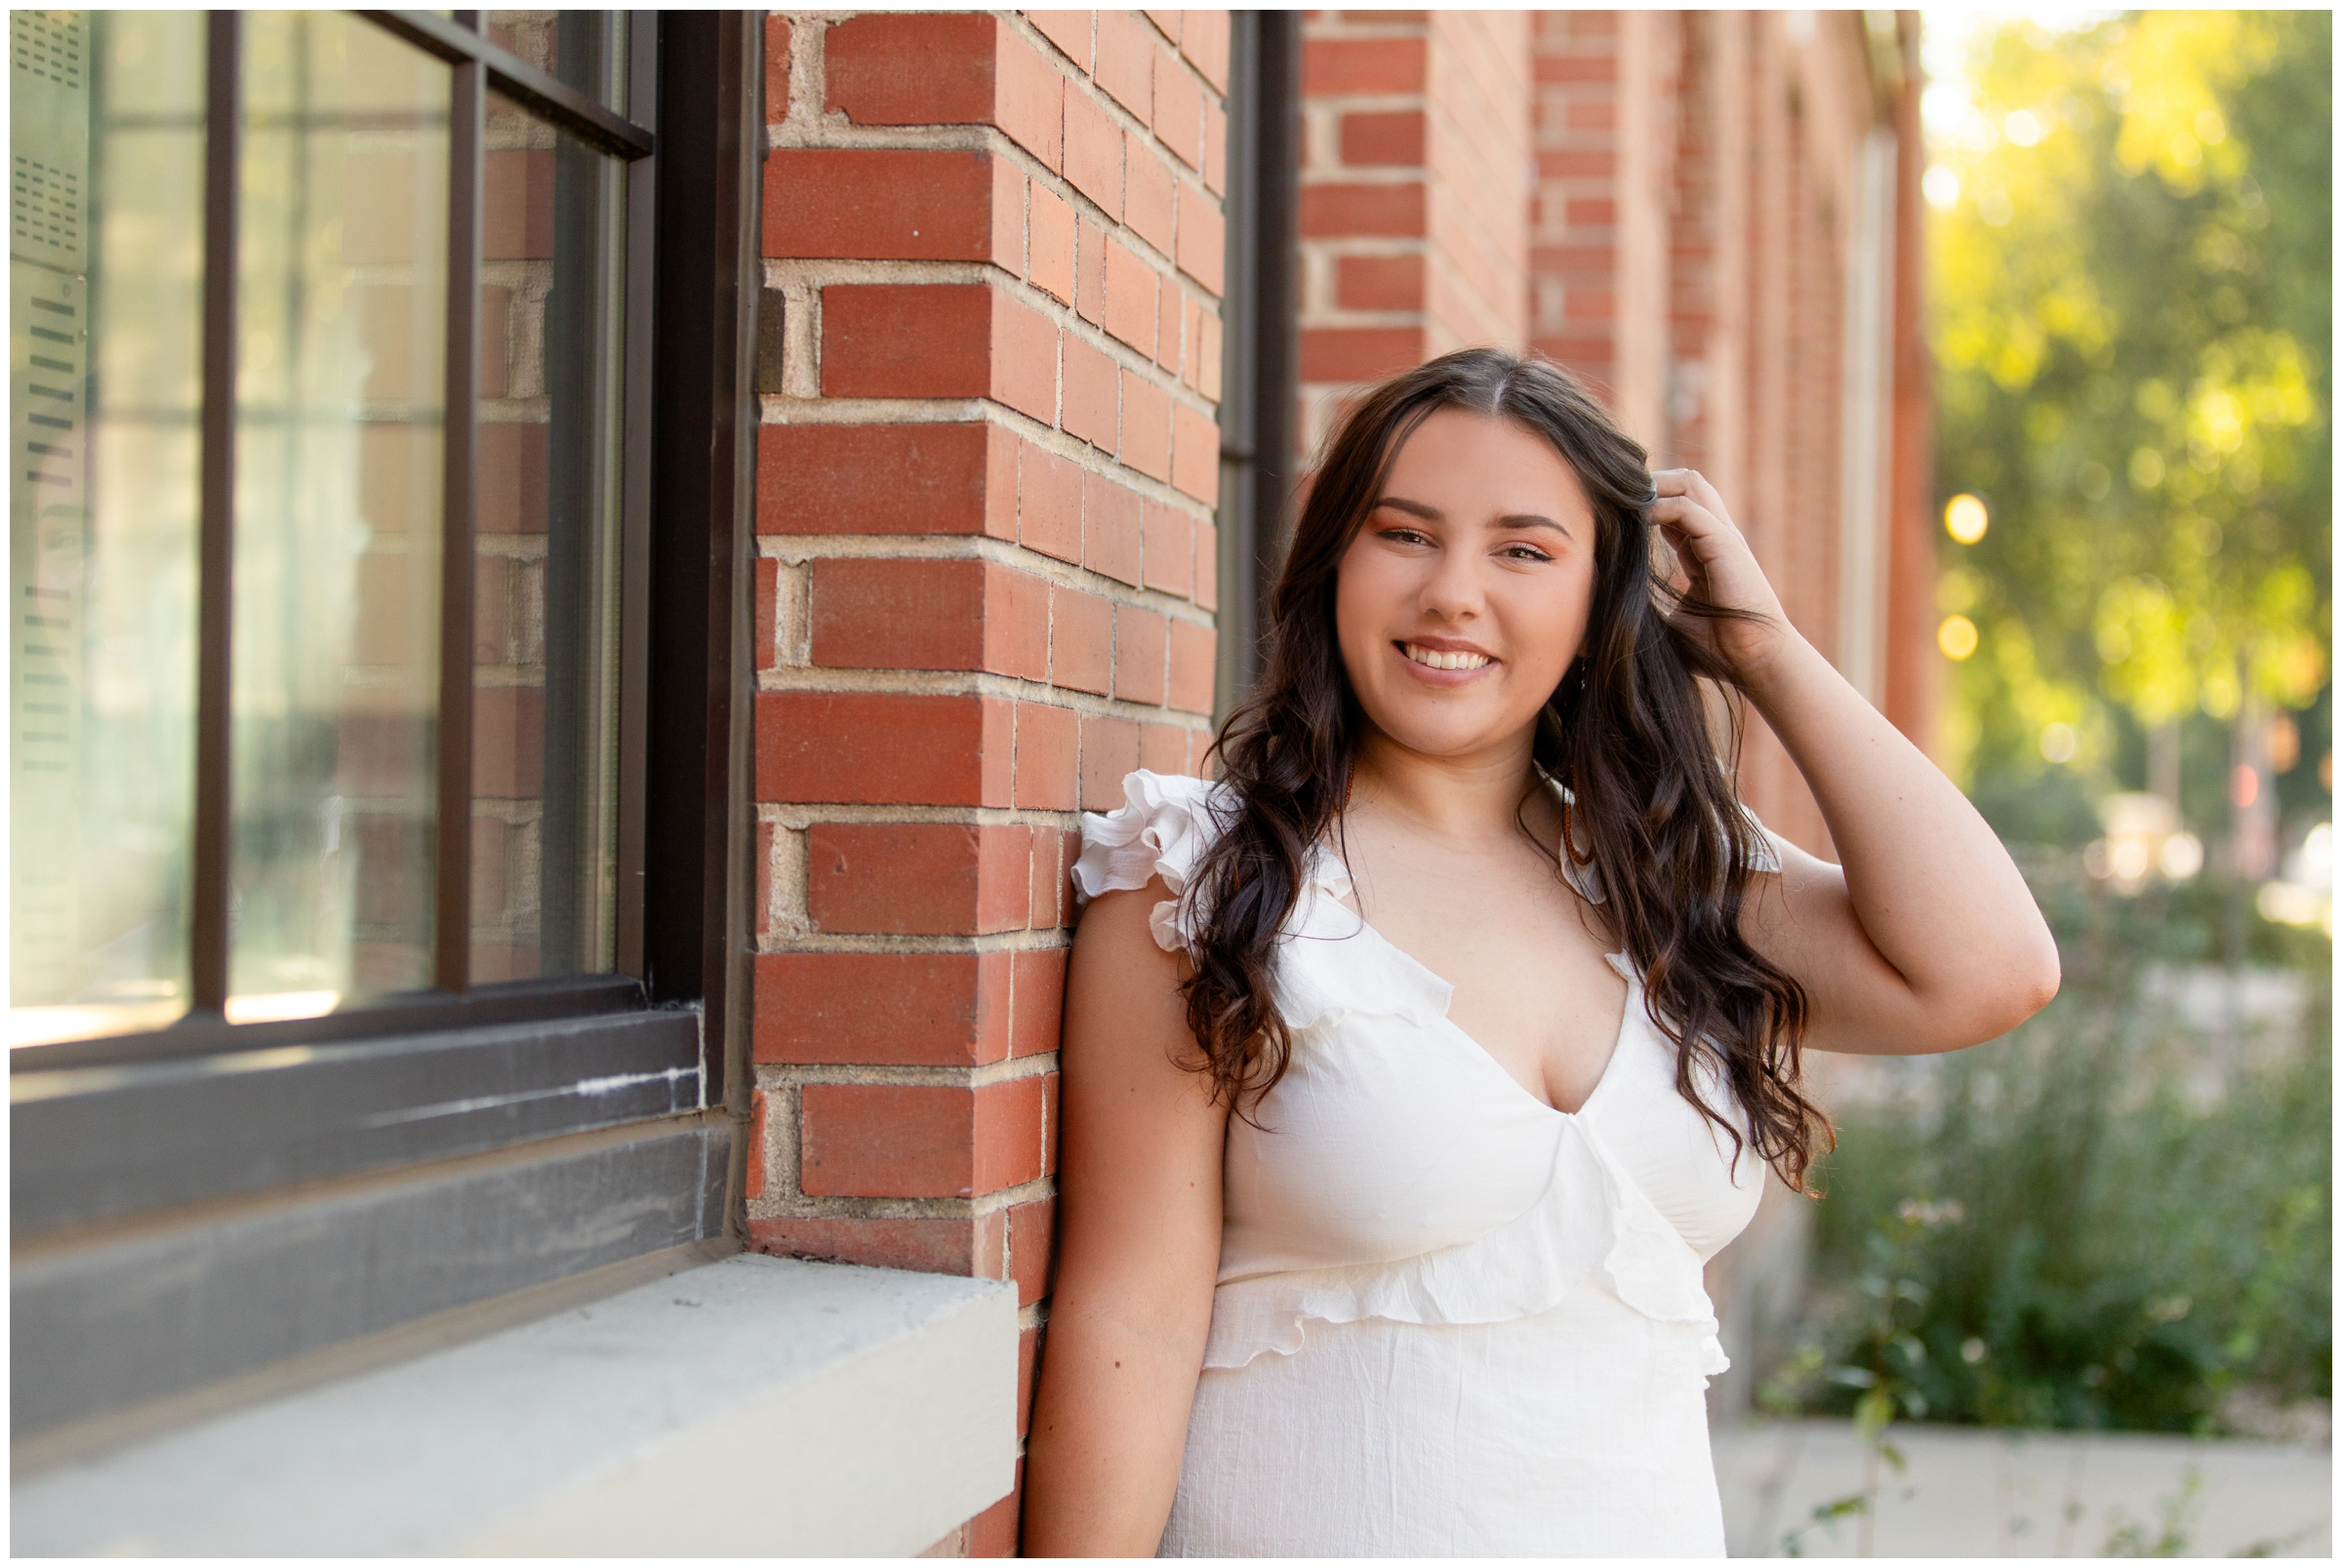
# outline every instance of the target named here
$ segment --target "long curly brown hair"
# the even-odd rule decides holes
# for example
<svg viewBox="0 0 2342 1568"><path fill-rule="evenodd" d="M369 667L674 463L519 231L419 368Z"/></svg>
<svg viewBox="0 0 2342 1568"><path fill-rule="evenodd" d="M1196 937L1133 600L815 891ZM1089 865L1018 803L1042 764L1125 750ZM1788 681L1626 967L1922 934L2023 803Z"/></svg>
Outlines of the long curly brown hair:
<svg viewBox="0 0 2342 1568"><path fill-rule="evenodd" d="M1760 845L1715 747L1700 681L1737 691L1731 670L1670 619L1678 610L1715 619L1737 613L1682 599L1655 570L1647 509L1655 496L1645 453L1570 376L1549 363L1483 348L1453 352L1385 382L1353 405L1335 433L1310 490L1273 597L1262 677L1219 734L1221 830L1201 859L1189 890L1199 930L1184 993L1190 1026L1218 1096L1240 1115L1287 1070L1294 1042L1272 1000L1271 967L1313 847L1335 833L1364 720L1340 655L1335 613L1338 567L1376 501L1393 454L1430 414L1448 408L1513 421L1549 441L1577 473L1596 517L1595 577L1584 655L1540 711L1532 752L1538 764L1572 789L1605 901L1597 910L1641 974L1651 1020L1677 1047L1677 1090L1741 1149L1749 1145L1798 1191L1830 1124L1797 1086L1807 998L1797 981L1750 947L1738 926ZM1748 1121L1747 1138L1696 1087L1709 1071L1728 1083ZM1730 704L1730 751L1739 746L1738 704Z"/></svg>

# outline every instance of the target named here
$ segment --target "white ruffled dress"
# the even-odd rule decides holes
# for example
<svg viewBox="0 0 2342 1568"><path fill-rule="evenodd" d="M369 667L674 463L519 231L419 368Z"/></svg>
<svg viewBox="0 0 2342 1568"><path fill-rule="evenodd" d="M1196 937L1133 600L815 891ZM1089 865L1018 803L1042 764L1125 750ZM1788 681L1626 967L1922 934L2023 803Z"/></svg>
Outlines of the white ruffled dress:
<svg viewBox="0 0 2342 1568"><path fill-rule="evenodd" d="M1319 851L1274 964L1275 1001L1295 1039L1288 1072L1252 1111L1262 1129L1232 1117L1226 1141L1224 1235L1212 1322L1175 1503L1159 1548L1163 1556L1712 1555L1725 1551L1705 1412L1706 1378L1726 1367L1701 1268L1755 1214L1763 1169L1682 1100L1675 1085L1676 1049L1650 1022L1633 966L1612 955L1631 991L1611 1063L1579 1112L1548 1107L1445 1016L1452 988L1344 905L1350 880L1338 856ZM1213 784L1140 771L1125 780L1126 806L1087 818L1074 878L1085 898L1160 878L1180 896L1215 827ZM1175 951L1194 929L1187 899L1155 907L1155 940ZM1727 1090L1711 1082L1709 1103L1738 1118Z"/></svg>

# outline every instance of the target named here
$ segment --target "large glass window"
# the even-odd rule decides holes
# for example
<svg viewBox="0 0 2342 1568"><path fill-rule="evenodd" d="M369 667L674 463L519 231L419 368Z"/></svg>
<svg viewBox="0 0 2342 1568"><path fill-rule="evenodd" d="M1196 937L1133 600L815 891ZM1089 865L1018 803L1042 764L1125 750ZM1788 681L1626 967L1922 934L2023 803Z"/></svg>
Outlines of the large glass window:
<svg viewBox="0 0 2342 1568"><path fill-rule="evenodd" d="M190 870L205 128L204 25L201 15L20 11L10 13L12 87L10 733L10 972L12 1043L116 1031L168 1023L188 1005L186 889Z"/></svg>
<svg viewBox="0 0 2342 1568"><path fill-rule="evenodd" d="M622 543L626 524L627 165L651 141L624 119L630 77L626 18L599 12L490 12L484 35L431 13L117 13L12 12L10 1041L20 1045L156 1028L204 1001L227 1024L304 1016L482 984L606 972L617 966ZM234 147L233 200L206 199L219 127ZM204 775L205 723L222 723L223 770ZM205 883L198 844L219 844L225 884ZM224 590L223 630L205 643L204 607ZM206 506L206 475L233 472L232 492ZM207 277L206 246L233 259L232 278Z"/></svg>
<svg viewBox="0 0 2342 1568"><path fill-rule="evenodd" d="M471 970L476 980L517 979L610 968L614 946L618 561L623 423L624 166L498 95L488 102L483 258L479 526L475 602ZM569 37L568 59L585 54L585 43Z"/></svg>
<svg viewBox="0 0 2342 1568"><path fill-rule="evenodd" d="M245 20L236 405L230 1020L322 1013L347 998L429 985L447 290L450 66L346 14L255 13Z"/></svg>

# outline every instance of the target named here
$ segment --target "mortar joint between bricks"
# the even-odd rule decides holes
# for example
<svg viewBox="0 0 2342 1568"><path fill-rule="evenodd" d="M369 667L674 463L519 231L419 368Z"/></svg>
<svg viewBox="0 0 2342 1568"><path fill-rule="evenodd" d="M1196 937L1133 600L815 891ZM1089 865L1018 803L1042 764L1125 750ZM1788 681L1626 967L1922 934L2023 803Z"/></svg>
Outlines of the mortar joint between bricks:
<svg viewBox="0 0 2342 1568"><path fill-rule="evenodd" d="M794 124L821 116L826 96L826 33L836 13L825 12L785 12L779 14L789 22L791 55L787 106L781 124ZM772 123L768 112L768 136Z"/></svg>
<svg viewBox="0 0 2342 1568"><path fill-rule="evenodd" d="M943 259L764 258L766 277L802 276L809 287L895 285L1012 285L1022 290L1024 281L993 261Z"/></svg>
<svg viewBox="0 0 2342 1568"><path fill-rule="evenodd" d="M780 1078L769 1078L761 1071L754 1071L755 1089L766 1096L765 1192L747 1194L752 1201L760 1197L768 1201L802 1201L802 1194L798 1184L800 1110L795 1084Z"/></svg>
<svg viewBox="0 0 2342 1568"><path fill-rule="evenodd" d="M1427 37L1431 26L1427 20L1394 20L1377 17L1374 12L1322 12L1312 15L1305 24L1305 38L1335 37Z"/></svg>
<svg viewBox="0 0 2342 1568"><path fill-rule="evenodd" d="M854 398L823 396L817 389L799 392L758 394L759 424L966 422L983 420L1016 431L1034 443L1103 471L1113 470L1135 487L1161 490L1201 506L1164 482L1118 465L1116 460L1056 426L987 398ZM1118 366L1145 377L1176 401L1217 422L1218 404L1180 382L1167 380L1170 374L1112 340L1090 343L1090 330L1078 334L1087 345L1109 353ZM797 284L817 298L821 285ZM1045 296L1051 313L1065 309Z"/></svg>
<svg viewBox="0 0 2342 1568"><path fill-rule="evenodd" d="M799 1089L809 1085L841 1085L978 1089L1028 1078L1045 1076L1058 1069L1058 1053L1049 1052L978 1065L916 1065L874 1064L791 1064L778 1069L787 1074L785 1081ZM760 1072L776 1065L759 1064Z"/></svg>
<svg viewBox="0 0 2342 1568"><path fill-rule="evenodd" d="M944 124L924 126L865 125L845 120L825 119L817 123L797 124L778 123L767 125L771 150L889 150L1022 152L1021 148L995 127L980 124ZM1031 168L1047 176L1046 166L1025 154Z"/></svg>
<svg viewBox="0 0 2342 1568"><path fill-rule="evenodd" d="M1138 586L1011 542L987 539L971 542L968 536L829 536L759 535L757 555L795 570L827 560L974 560L1011 568L1062 587L1091 593L1114 603L1163 614L1170 619L1204 626L1215 625L1215 613L1167 590ZM994 680L1019 681L1023 678L976 671L896 671L903 674L965 675L984 674ZM850 669L858 666L824 666L792 663L776 669ZM1026 685L1050 685L1027 680ZM1208 513L1197 520L1212 521Z"/></svg>
<svg viewBox="0 0 2342 1568"><path fill-rule="evenodd" d="M1054 951L1066 946L1067 927L1019 928L981 934L869 934L819 931L798 939L768 932L759 938L752 950L754 956L854 953L969 956L1032 951Z"/></svg>
<svg viewBox="0 0 2342 1568"><path fill-rule="evenodd" d="M1055 1178L1044 1177L1010 1187L967 1196L910 1198L793 1194L787 1198L750 1198L749 1219L978 1220L1001 1211L1056 1195Z"/></svg>
<svg viewBox="0 0 2342 1568"><path fill-rule="evenodd" d="M1430 183L1432 177L1422 166L1382 166L1360 167L1337 165L1320 167L1300 171L1299 183L1305 188L1322 185L1384 185L1396 186Z"/></svg>
<svg viewBox="0 0 2342 1568"><path fill-rule="evenodd" d="M1311 121L1330 132L1342 117L1358 113L1384 113L1430 112L1429 99L1423 94L1377 93L1309 98L1304 112ZM1310 168L1372 168L1376 165L1350 165L1341 161L1337 141L1327 143L1333 155L1331 163L1312 163ZM1403 168L1420 168L1424 165L1399 165Z"/></svg>
<svg viewBox="0 0 2342 1568"><path fill-rule="evenodd" d="M1200 624L1210 624L1213 612L1200 610L1190 598L1159 589L1139 587L1011 542L979 535L867 535L845 536L763 535L757 539L757 555L793 568L832 559L974 560L1011 568L1060 586L1084 591ZM1191 515L1191 520L1213 521L1209 512Z"/></svg>
<svg viewBox="0 0 2342 1568"><path fill-rule="evenodd" d="M1079 824L1079 811L1018 807L941 806L918 803L887 804L839 804L812 807L791 803L761 801L754 804L757 823L799 832L826 824L919 824L977 826L1025 826L1071 830Z"/></svg>
<svg viewBox="0 0 2342 1568"><path fill-rule="evenodd" d="M893 1198L808 1196L796 1192L786 1198L750 1199L748 1219L966 1220L979 1217L970 1198Z"/></svg>
<svg viewBox="0 0 2342 1568"><path fill-rule="evenodd" d="M914 671L806 666L778 666L758 672L755 692L963 697L980 697L1046 704L1096 716L1122 718L1197 729L1208 727L1208 713L1103 697L1015 677L964 671ZM1208 627L1209 621L1182 617L1183 623Z"/></svg>

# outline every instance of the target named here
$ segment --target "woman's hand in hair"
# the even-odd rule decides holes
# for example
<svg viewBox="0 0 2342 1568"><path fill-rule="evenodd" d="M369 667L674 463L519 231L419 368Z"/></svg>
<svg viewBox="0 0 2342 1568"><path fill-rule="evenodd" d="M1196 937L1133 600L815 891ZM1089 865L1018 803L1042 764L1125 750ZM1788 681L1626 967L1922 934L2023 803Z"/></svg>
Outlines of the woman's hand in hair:
<svg viewBox="0 0 2342 1568"><path fill-rule="evenodd" d="M1797 765L1819 806L1839 865L1789 848L1780 875L1767 877L1743 907L1743 932L1753 947L1797 979L1807 994L1807 1047L1860 1053L1924 1053L1958 1049L1999 1035L2045 1004L2059 985L2058 951L2023 879L1989 825L1949 780L1789 623L1775 593L1714 488L1694 470L1658 471L1650 517L1678 554L1683 601L1675 623L1726 663Z"/></svg>
<svg viewBox="0 0 2342 1568"><path fill-rule="evenodd" d="M1678 629L1707 648L1746 681L1772 660L1786 642L1796 637L1775 592L1715 488L1697 471L1686 468L1654 471L1657 500L1647 508L1650 519L1675 552L1679 563L1675 585L1683 597L1672 619Z"/></svg>

